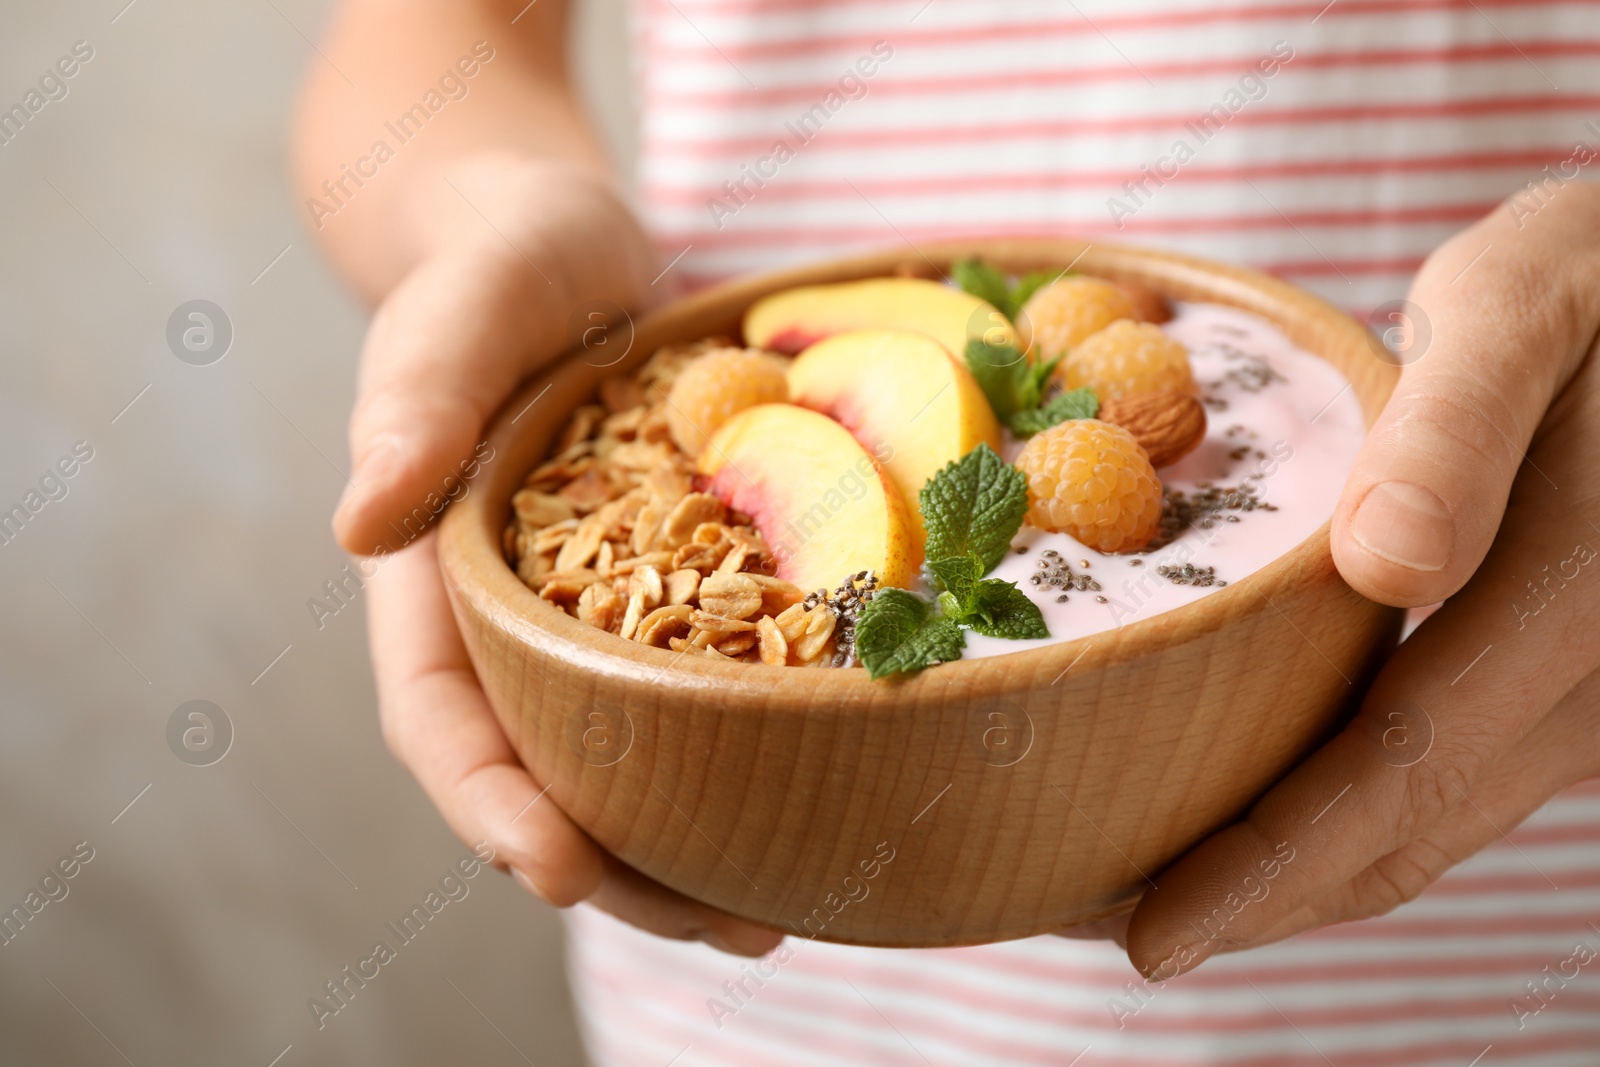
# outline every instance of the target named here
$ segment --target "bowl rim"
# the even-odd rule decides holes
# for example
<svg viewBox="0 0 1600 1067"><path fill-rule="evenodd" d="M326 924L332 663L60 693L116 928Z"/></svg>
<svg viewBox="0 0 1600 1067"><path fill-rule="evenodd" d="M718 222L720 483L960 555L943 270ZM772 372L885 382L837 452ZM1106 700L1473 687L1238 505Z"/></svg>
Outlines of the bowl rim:
<svg viewBox="0 0 1600 1067"><path fill-rule="evenodd" d="M590 626L544 600L518 578L504 557L503 534L512 495L527 473L519 469L502 501L498 492L469 491L445 509L437 545L442 572L459 610L469 606L519 643L568 664L618 681L687 690L714 689L730 694L801 692L810 697L798 706L856 706L880 700L886 693L935 699L954 682L958 691L1005 695L1037 688L1039 677L1059 681L1076 667L1099 670L1193 641L1241 617L1279 610L1274 601L1301 583L1329 573L1339 582L1330 553L1331 517L1297 545L1249 575L1197 601L1107 631L999 655L951 661L908 677L872 680L864 670L820 670L716 660L641 644ZM1355 319L1318 297L1260 272L1177 253L1045 237L962 240L923 244L914 253L892 248L737 278L708 287L656 309L637 322L636 335L678 317L735 305L745 310L759 296L796 286L887 275L920 259L935 268L968 255L981 255L1010 269L1049 267L1067 259L1096 276L1137 278L1149 286L1152 267L1166 275L1152 287L1171 297L1173 289L1205 287L1206 300L1251 312L1292 334L1281 312L1287 306L1333 332L1322 347L1359 341L1370 349L1369 333ZM483 438L499 455L522 433L515 422L561 375L575 373L576 353L570 350L533 375L494 415ZM1388 368L1373 403L1361 406L1369 430L1398 373ZM781 710L787 702L773 699L767 706Z"/></svg>

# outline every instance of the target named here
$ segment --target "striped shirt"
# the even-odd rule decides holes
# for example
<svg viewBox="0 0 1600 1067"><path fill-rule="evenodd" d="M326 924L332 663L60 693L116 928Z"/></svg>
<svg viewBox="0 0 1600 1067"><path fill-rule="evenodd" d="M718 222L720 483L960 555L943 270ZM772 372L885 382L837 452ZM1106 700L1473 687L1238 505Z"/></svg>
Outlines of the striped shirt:
<svg viewBox="0 0 1600 1067"><path fill-rule="evenodd" d="M1434 246L1522 188L1522 211L1533 212L1600 152L1600 4L1592 0L1118 0L635 0L634 32L642 113L641 207L674 274L689 285L861 249L971 235L1054 234L1157 246L1264 268L1358 313L1404 294L1417 267ZM1191 976L1146 987L1114 945L1047 938L951 950L871 950L791 938L775 955L754 963L650 937L585 907L571 913L573 984L593 1059L605 1067L1013 1064L1441 1067L1600 1064L1600 781L1572 789L1391 916L1308 933L1283 944L1211 960Z"/></svg>

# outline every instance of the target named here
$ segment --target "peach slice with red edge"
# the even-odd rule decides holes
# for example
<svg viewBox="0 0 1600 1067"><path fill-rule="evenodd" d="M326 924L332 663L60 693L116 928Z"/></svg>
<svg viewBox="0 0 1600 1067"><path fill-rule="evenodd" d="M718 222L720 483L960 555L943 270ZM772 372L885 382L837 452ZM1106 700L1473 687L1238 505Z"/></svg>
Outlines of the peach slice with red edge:
<svg viewBox="0 0 1600 1067"><path fill-rule="evenodd" d="M775 293L756 301L745 314L743 329L747 345L793 355L821 340L843 332L879 328L908 330L928 335L958 357L964 357L969 338L982 338L993 344L1017 344L1017 332L998 310L978 297L939 282L919 278L885 277L848 282L802 286Z"/></svg>
<svg viewBox="0 0 1600 1067"><path fill-rule="evenodd" d="M790 404L765 404L744 410L719 428L697 460L697 470L710 478L706 490L749 517L774 554L778 576L808 591L834 588L856 572L873 571L884 585L905 587L913 580L920 558L903 498L876 460L844 427L818 412Z"/></svg>
<svg viewBox="0 0 1600 1067"><path fill-rule="evenodd" d="M926 335L900 330L864 330L835 335L804 350L789 367L790 401L829 415L851 431L863 446L877 456L906 503L919 547L926 537L918 506L919 491L932 476L983 442L998 452L1002 448L1001 431L988 400L968 369L939 343Z"/></svg>

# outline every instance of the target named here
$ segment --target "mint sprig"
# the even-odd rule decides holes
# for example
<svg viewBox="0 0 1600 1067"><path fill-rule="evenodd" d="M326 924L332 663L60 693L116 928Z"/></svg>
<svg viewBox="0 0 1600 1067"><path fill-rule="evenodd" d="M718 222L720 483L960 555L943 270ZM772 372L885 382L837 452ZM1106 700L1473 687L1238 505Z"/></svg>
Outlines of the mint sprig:
<svg viewBox="0 0 1600 1067"><path fill-rule="evenodd" d="M1006 423L1015 413L1036 407L1058 360L1034 364L1012 344L990 344L981 338L973 338L968 341L965 357L967 367L984 393L998 419Z"/></svg>
<svg viewBox="0 0 1600 1067"><path fill-rule="evenodd" d="M1100 406L1097 396L1090 387L1080 388L1055 394L1036 408L1016 412L1008 419L1008 425L1018 436L1030 436L1066 420L1095 418Z"/></svg>
<svg viewBox="0 0 1600 1067"><path fill-rule="evenodd" d="M1063 277L1069 276L1075 272L1061 271L1038 271L1024 275L1013 285L1010 294L1016 311L1009 316L1014 322L1021 310L1037 290Z"/></svg>
<svg viewBox="0 0 1600 1067"><path fill-rule="evenodd" d="M971 258L955 262L951 268L951 277L963 290L986 301L1002 312L1008 320L1015 322L1022 308L1037 290L1069 273L1064 271L1041 271L1031 272L1013 281L994 266L976 258Z"/></svg>
<svg viewBox="0 0 1600 1067"><path fill-rule="evenodd" d="M1033 364L1011 344L992 344L978 337L969 341L965 355L966 364L989 401L997 419L1019 436L1032 435L1068 419L1093 418L1098 412L1098 400L1089 389L1060 393L1045 401L1049 381L1060 359ZM951 276L962 289L989 302L1015 323L1025 303L1041 288L1070 273L1066 271L1035 271L1013 281L997 268L976 258L953 263Z"/></svg>
<svg viewBox="0 0 1600 1067"><path fill-rule="evenodd" d="M909 673L959 657L965 642L965 629L1010 640L1049 637L1040 609L1015 583L983 577L1005 556L1028 508L1026 477L983 443L930 478L918 496L926 533L927 574L939 593L935 604L905 590L885 589L867 602L856 625L856 653L874 679L897 673Z"/></svg>
<svg viewBox="0 0 1600 1067"><path fill-rule="evenodd" d="M991 344L980 338L969 339L965 357L968 368L984 393L997 419L1019 436L1032 435L1068 419L1093 418L1099 411L1099 401L1092 389L1086 387L1059 393L1044 399L1052 375L1061 358L1033 364L1014 346L1007 344Z"/></svg>
<svg viewBox="0 0 1600 1067"><path fill-rule="evenodd" d="M954 263L951 268L951 277L962 290L991 304L1013 321L1015 316L1008 309L1012 296L1012 287L1005 275L991 265L977 259L966 259Z"/></svg>
<svg viewBox="0 0 1600 1067"><path fill-rule="evenodd" d="M975 557L967 556L932 561L927 565L936 585L944 587L937 602L943 616L987 635L1015 639L1048 637L1048 631L1038 607L1015 583L997 579L983 578L982 566Z"/></svg>

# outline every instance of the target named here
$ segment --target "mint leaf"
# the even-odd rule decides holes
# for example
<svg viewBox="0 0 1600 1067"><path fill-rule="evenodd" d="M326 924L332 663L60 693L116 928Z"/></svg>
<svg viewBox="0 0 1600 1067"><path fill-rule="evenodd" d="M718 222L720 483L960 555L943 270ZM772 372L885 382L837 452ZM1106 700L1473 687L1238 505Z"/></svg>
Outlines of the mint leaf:
<svg viewBox="0 0 1600 1067"><path fill-rule="evenodd" d="M1093 399L1092 391L1080 390L1068 395L1086 394L1083 399L1067 402L1043 416L1039 416L1040 401L1062 357L1034 364L1012 345L992 345L980 339L971 339L968 344L966 359L969 370L989 401L996 418L1020 435L1029 435L1067 418L1092 417L1093 411L1086 415L1071 414Z"/></svg>
<svg viewBox="0 0 1600 1067"><path fill-rule="evenodd" d="M1063 421L1096 417L1099 409L1099 400L1090 387L1083 387L1058 394L1038 408L1014 412L1008 421L1009 428L1018 435L1025 436L1040 432Z"/></svg>
<svg viewBox="0 0 1600 1067"><path fill-rule="evenodd" d="M1010 320L1015 316L1006 309L1011 301L1009 284L1004 274L991 265L977 259L968 259L955 262L951 268L952 279L966 292L986 301L998 309Z"/></svg>
<svg viewBox="0 0 1600 1067"><path fill-rule="evenodd" d="M1026 274L1013 283L998 268L975 258L955 262L951 268L952 279L965 291L986 301L1002 312L1008 320L1015 322L1023 306L1037 290L1068 274L1063 271L1037 271Z"/></svg>
<svg viewBox="0 0 1600 1067"><path fill-rule="evenodd" d="M1036 603L1014 583L998 579L984 579L971 588L969 606L960 621L980 633L1004 639L1035 639L1049 637L1049 632Z"/></svg>
<svg viewBox="0 0 1600 1067"><path fill-rule="evenodd" d="M1008 550L1028 508L1027 481L1021 471L1007 463L986 444L981 444L933 476L919 492L919 506L927 532L926 557L936 560L969 555L976 558L983 574L993 569Z"/></svg>
<svg viewBox="0 0 1600 1067"><path fill-rule="evenodd" d="M958 610L946 614L955 614L966 608L973 585L983 576L984 569L979 560L969 555L943 558L928 562L927 566L939 588L952 594Z"/></svg>
<svg viewBox="0 0 1600 1067"><path fill-rule="evenodd" d="M886 588L878 591L866 605L856 623L856 653L873 679L896 673L912 673L929 666L959 658L965 641L964 633L953 619L933 615L930 605L912 593L894 588Z"/></svg>
<svg viewBox="0 0 1600 1067"><path fill-rule="evenodd" d="M1029 361L1016 347L1008 344L992 345L977 337L968 341L965 359L969 370L986 396L997 419L1005 423L1015 412L1034 406L1028 401L1027 392L1031 373Z"/></svg>
<svg viewBox="0 0 1600 1067"><path fill-rule="evenodd" d="M1068 276L1068 272L1060 271L1040 271L1029 273L1018 280L1012 288L1009 296L1013 309L1008 315L1014 322L1021 309L1034 294L1038 290L1062 277Z"/></svg>
<svg viewBox="0 0 1600 1067"><path fill-rule="evenodd" d="M1052 376L1064 357L1058 356L1045 362L1031 365L1028 381L1029 401L1026 407L1036 407L1046 391Z"/></svg>

